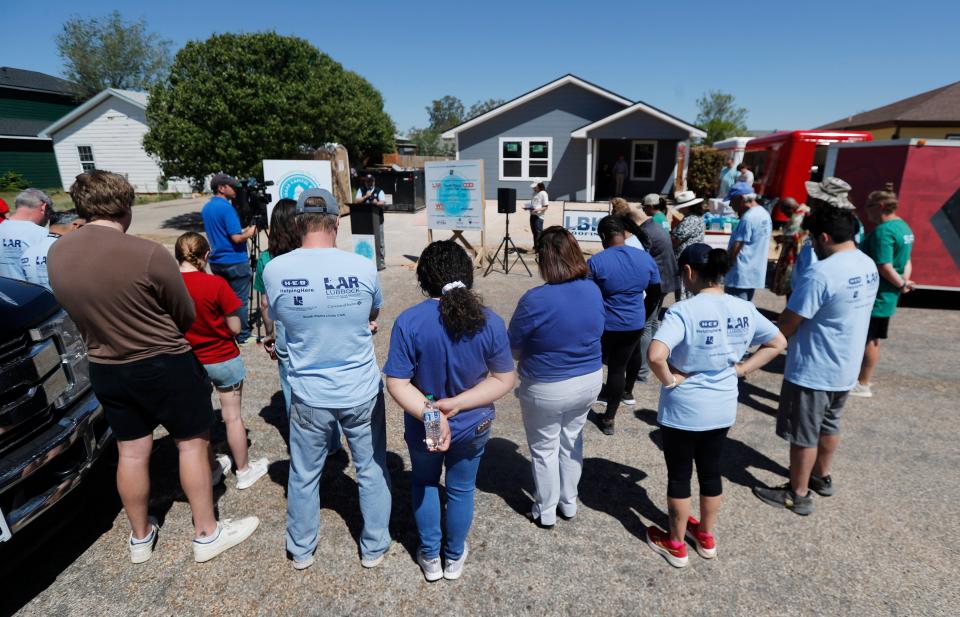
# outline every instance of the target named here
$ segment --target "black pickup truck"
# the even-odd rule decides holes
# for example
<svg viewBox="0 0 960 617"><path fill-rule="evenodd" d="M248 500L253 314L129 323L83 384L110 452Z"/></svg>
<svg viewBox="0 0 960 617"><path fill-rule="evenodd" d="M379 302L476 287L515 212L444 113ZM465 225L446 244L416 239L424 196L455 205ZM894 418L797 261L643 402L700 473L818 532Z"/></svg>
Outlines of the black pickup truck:
<svg viewBox="0 0 960 617"><path fill-rule="evenodd" d="M8 540L79 485L88 475L97 460L113 446L113 438L102 409L89 384L87 350L75 326L51 293L42 287L0 276L0 543Z"/></svg>

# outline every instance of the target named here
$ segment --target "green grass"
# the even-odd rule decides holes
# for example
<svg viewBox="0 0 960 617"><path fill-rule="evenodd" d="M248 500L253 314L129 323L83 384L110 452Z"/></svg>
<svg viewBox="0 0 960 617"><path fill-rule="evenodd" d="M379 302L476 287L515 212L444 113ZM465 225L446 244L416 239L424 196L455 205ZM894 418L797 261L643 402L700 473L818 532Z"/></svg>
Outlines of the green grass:
<svg viewBox="0 0 960 617"><path fill-rule="evenodd" d="M71 210L74 206L69 194L61 189L43 189L46 194L53 200L55 211ZM160 194L148 194L138 195L135 200L134 205L139 205L172 200L180 198L180 194L162 193ZM20 191L5 191L0 191L0 196L8 205L13 211L16 196Z"/></svg>

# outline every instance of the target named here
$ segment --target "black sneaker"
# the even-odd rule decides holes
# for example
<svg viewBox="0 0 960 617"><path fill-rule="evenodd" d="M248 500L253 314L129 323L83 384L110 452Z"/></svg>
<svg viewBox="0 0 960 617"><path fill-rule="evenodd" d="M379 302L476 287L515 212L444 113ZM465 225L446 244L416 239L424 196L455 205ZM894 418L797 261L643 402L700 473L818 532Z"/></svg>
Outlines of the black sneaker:
<svg viewBox="0 0 960 617"><path fill-rule="evenodd" d="M636 400L631 392L625 392L621 399L621 404L628 405L632 406L636 404Z"/></svg>
<svg viewBox="0 0 960 617"><path fill-rule="evenodd" d="M830 475L819 477L812 473L809 482L809 488L821 496L828 497L835 494L835 489L832 483L832 479Z"/></svg>
<svg viewBox="0 0 960 617"><path fill-rule="evenodd" d="M811 514L814 510L813 498L809 491L806 496L801 497L796 495L793 491L789 483L785 483L784 485L770 488L766 487L755 486L752 490L755 496L764 502L772 506L788 509L799 515L804 516Z"/></svg>
<svg viewBox="0 0 960 617"><path fill-rule="evenodd" d="M601 417L599 420L599 427L603 434L611 436L615 434L614 420L609 420L605 418Z"/></svg>

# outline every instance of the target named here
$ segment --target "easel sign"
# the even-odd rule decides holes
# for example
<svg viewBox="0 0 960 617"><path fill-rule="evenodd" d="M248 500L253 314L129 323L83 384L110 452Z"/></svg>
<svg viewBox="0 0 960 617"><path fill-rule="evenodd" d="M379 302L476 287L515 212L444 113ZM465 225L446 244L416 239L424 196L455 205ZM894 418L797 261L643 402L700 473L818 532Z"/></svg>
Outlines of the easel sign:
<svg viewBox="0 0 960 617"><path fill-rule="evenodd" d="M428 242L433 242L433 230L449 230L453 232L451 239L458 241L472 254L477 265L481 265L484 257L485 235L485 214L483 160L455 160L447 161L426 162L424 170L428 236ZM480 246L476 249L462 234L468 230L480 230Z"/></svg>

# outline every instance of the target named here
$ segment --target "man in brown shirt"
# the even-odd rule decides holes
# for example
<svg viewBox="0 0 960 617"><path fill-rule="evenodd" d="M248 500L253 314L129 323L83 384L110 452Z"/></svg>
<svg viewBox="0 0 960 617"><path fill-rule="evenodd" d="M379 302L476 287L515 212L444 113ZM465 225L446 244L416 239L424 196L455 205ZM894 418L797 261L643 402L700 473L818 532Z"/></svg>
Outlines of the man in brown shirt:
<svg viewBox="0 0 960 617"><path fill-rule="evenodd" d="M207 561L248 538L260 523L256 516L218 523L214 514L209 461L209 429L215 421L205 374L183 335L195 319L195 308L172 256L163 246L125 233L131 222L134 190L119 174L96 170L78 175L70 193L80 215L89 222L83 228L52 245L47 259L50 283L55 295L77 325L90 351L90 381L118 441L119 459L117 474L118 490L132 528L128 546L133 563L143 563L151 557L158 533L157 521L148 515L149 463L155 428L160 424L173 436L179 450L180 481L192 509L195 532L193 547L195 561Z"/></svg>

